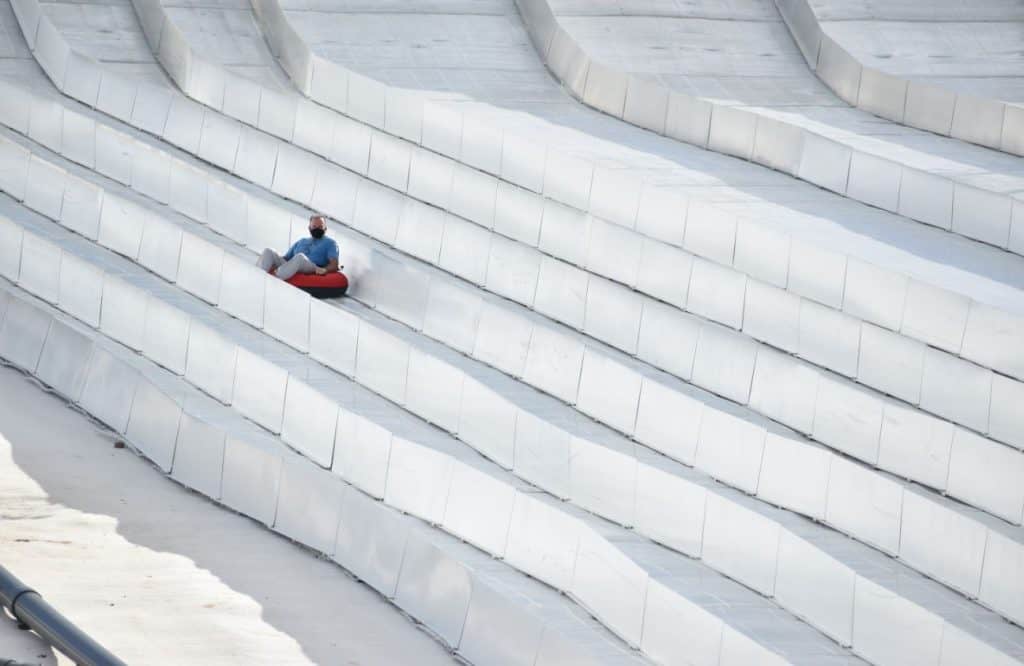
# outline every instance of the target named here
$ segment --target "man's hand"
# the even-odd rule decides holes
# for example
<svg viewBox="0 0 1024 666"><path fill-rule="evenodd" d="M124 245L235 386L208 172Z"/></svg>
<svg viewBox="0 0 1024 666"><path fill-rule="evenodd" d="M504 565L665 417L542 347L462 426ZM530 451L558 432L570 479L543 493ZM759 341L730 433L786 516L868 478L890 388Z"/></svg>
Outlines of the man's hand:
<svg viewBox="0 0 1024 666"><path fill-rule="evenodd" d="M326 268L325 268L320 267L316 268L316 275L320 276L324 275L328 272Z"/></svg>

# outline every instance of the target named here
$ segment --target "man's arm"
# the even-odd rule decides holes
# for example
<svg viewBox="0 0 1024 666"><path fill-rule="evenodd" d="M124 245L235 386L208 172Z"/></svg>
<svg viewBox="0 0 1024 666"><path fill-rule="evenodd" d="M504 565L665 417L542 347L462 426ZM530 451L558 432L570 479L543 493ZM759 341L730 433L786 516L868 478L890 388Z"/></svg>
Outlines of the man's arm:
<svg viewBox="0 0 1024 666"><path fill-rule="evenodd" d="M338 258L333 258L328 261L326 266L317 268L316 273L319 275L324 275L330 273L337 272L339 268Z"/></svg>

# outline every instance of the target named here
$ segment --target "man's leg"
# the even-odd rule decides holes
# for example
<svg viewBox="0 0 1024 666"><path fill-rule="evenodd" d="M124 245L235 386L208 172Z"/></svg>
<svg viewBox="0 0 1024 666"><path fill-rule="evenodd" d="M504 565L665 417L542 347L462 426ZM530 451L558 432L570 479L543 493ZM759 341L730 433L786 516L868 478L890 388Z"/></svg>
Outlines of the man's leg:
<svg viewBox="0 0 1024 666"><path fill-rule="evenodd" d="M317 267L314 263L310 261L306 255L299 253L279 267L276 273L277 277L283 280L287 280L297 273L304 273L308 274L316 272Z"/></svg>
<svg viewBox="0 0 1024 666"><path fill-rule="evenodd" d="M271 249L265 249L258 260L258 266L263 270L269 272L271 269L280 267L284 262L284 260L278 253Z"/></svg>

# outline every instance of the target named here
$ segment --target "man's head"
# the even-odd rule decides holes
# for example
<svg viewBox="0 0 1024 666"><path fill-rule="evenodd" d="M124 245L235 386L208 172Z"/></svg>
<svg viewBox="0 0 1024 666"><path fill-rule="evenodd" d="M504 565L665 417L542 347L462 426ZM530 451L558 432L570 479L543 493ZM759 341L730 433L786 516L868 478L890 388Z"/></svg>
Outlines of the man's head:
<svg viewBox="0 0 1024 666"><path fill-rule="evenodd" d="M309 230L312 237L319 239L326 233L327 225L325 217L321 215L312 215L309 220Z"/></svg>

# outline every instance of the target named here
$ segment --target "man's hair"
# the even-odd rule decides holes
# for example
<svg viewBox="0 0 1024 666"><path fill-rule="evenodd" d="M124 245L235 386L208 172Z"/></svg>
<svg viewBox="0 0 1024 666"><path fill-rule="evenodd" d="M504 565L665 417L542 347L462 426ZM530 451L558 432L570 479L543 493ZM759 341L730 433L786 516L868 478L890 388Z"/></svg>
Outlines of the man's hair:
<svg viewBox="0 0 1024 666"><path fill-rule="evenodd" d="M310 224L311 223L317 220L321 221L326 227L327 221L325 216L320 214L315 214L309 217Z"/></svg>

